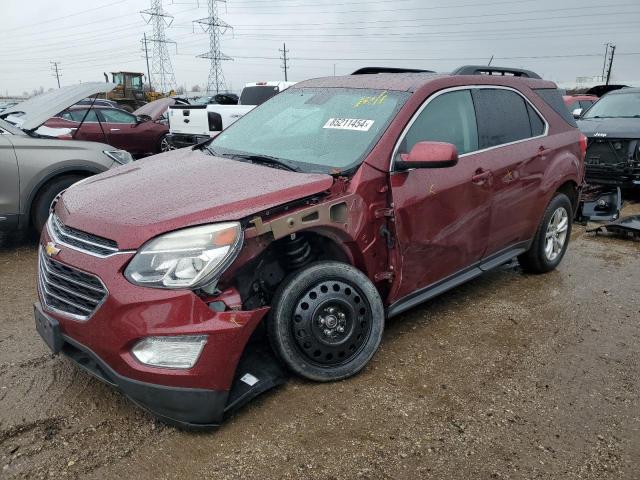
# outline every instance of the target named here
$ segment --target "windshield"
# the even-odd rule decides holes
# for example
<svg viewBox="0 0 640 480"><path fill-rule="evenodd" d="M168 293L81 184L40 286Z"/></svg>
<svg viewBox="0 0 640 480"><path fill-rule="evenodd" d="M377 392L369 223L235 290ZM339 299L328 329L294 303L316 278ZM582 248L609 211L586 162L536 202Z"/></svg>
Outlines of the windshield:
<svg viewBox="0 0 640 480"><path fill-rule="evenodd" d="M640 93L620 93L605 96L592 106L585 114L583 118L612 118L614 117L621 118L625 117L630 118L640 118Z"/></svg>
<svg viewBox="0 0 640 480"><path fill-rule="evenodd" d="M348 170L358 165L373 147L408 97L409 93L375 90L332 88L299 88L289 89L247 114L215 138L209 147L217 154L269 156L284 160L296 166L300 171L329 173L336 170Z"/></svg>
<svg viewBox="0 0 640 480"><path fill-rule="evenodd" d="M277 94L279 90L278 86L255 86L253 87L246 87L242 90L239 103L243 105L260 105Z"/></svg>

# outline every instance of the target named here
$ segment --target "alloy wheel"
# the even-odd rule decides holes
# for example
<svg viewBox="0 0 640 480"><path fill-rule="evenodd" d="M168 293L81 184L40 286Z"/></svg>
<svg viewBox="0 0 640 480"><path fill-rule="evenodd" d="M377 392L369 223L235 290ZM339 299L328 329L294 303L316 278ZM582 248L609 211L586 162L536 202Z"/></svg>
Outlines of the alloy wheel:
<svg viewBox="0 0 640 480"><path fill-rule="evenodd" d="M566 241L569 224L569 216L566 209L563 207L559 207L554 212L550 219L546 232L544 253L547 259L552 262L555 261L562 252Z"/></svg>

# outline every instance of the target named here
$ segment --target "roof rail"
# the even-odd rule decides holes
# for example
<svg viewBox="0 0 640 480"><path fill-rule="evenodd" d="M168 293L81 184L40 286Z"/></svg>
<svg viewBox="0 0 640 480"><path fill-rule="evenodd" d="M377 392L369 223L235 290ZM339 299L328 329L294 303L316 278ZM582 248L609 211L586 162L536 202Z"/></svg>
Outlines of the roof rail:
<svg viewBox="0 0 640 480"><path fill-rule="evenodd" d="M541 77L536 73L532 71L523 69L475 65L469 65L460 67L452 72L452 75L490 75L511 76L537 79L541 79Z"/></svg>
<svg viewBox="0 0 640 480"><path fill-rule="evenodd" d="M382 73L436 73L430 70L414 69L406 68L384 67L365 67L354 71L351 75L377 74Z"/></svg>

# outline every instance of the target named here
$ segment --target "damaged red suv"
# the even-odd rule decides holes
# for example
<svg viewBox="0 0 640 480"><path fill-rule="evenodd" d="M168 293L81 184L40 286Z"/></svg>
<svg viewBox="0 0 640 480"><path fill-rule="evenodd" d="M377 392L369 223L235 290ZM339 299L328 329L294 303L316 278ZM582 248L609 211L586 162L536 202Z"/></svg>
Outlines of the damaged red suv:
<svg viewBox="0 0 640 480"><path fill-rule="evenodd" d="M370 361L381 341L385 320L516 257L525 270L540 273L554 269L565 255L584 173L585 145L554 84L529 75L475 75L464 69L456 74L384 73L317 79L299 83L252 111L206 145L170 152L89 178L71 187L57 199L42 235L39 256L39 301L35 306L36 327L46 343L163 420L180 426L212 427L256 395L286 380L288 371L315 381L341 380L357 373Z"/></svg>

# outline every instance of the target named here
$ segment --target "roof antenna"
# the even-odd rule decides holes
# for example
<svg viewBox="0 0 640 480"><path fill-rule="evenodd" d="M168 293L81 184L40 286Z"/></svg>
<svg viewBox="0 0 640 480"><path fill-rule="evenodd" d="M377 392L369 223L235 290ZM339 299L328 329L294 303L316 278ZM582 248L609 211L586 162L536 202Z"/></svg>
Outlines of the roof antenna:
<svg viewBox="0 0 640 480"><path fill-rule="evenodd" d="M491 64L494 58L494 55L492 55L487 65L490 66L491 66Z"/></svg>

